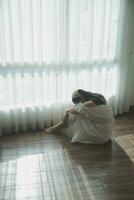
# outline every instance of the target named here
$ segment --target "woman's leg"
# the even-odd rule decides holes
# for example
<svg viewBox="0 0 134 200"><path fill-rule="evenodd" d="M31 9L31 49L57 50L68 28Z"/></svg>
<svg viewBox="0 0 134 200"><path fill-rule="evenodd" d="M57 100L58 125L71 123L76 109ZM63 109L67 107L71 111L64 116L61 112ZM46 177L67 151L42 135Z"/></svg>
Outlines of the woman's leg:
<svg viewBox="0 0 134 200"><path fill-rule="evenodd" d="M67 126L67 122L69 115L69 111L65 111L65 114L63 120L55 125L54 125L50 127L45 129L45 132L49 133L53 133L56 132L62 128Z"/></svg>

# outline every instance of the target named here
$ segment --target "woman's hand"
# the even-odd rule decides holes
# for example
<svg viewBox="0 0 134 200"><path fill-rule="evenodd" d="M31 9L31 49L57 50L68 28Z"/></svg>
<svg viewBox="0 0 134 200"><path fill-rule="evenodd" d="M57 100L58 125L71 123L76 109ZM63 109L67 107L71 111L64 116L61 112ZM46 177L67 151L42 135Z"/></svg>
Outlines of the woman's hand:
<svg viewBox="0 0 134 200"><path fill-rule="evenodd" d="M73 108L72 107L69 111L70 113L75 114L78 112Z"/></svg>
<svg viewBox="0 0 134 200"><path fill-rule="evenodd" d="M76 114L77 112L74 108L70 108L65 111L72 114Z"/></svg>
<svg viewBox="0 0 134 200"><path fill-rule="evenodd" d="M76 109L72 108L70 108L65 110L65 114L63 120L63 122L66 122L67 121L69 117L69 113L70 113L74 114L78 112L74 110Z"/></svg>

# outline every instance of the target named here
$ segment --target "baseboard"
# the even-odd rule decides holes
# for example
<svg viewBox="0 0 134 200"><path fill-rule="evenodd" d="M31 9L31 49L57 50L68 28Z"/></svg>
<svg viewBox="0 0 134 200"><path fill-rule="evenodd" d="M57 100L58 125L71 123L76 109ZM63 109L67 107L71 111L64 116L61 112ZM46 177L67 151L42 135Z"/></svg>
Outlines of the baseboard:
<svg viewBox="0 0 134 200"><path fill-rule="evenodd" d="M130 106L130 107L129 111L132 112L134 112L134 105Z"/></svg>

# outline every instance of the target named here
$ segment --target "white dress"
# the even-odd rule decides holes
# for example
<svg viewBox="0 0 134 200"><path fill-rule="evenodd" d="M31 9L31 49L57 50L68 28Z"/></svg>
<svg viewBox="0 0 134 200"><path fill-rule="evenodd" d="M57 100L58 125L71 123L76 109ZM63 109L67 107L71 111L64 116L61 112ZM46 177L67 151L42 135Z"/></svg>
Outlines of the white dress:
<svg viewBox="0 0 134 200"><path fill-rule="evenodd" d="M111 139L113 131L114 123L114 119L112 110L109 105L101 105L92 107L88 107L83 104L84 103L80 103L73 107L79 113L77 114L69 114L68 124L71 132L72 132L72 137L71 141L72 143L77 142L84 143L101 144L106 142Z"/></svg>

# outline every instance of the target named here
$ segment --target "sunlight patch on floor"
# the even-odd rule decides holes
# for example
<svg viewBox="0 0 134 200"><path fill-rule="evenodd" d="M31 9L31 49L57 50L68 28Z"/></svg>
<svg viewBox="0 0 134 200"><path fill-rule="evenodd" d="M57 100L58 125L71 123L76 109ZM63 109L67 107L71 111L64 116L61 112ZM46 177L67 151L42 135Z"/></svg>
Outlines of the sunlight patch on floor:
<svg viewBox="0 0 134 200"><path fill-rule="evenodd" d="M132 162L134 163L134 152L133 154L134 150L134 135L132 134L129 135L121 136L115 138L115 140L118 144L127 154Z"/></svg>

